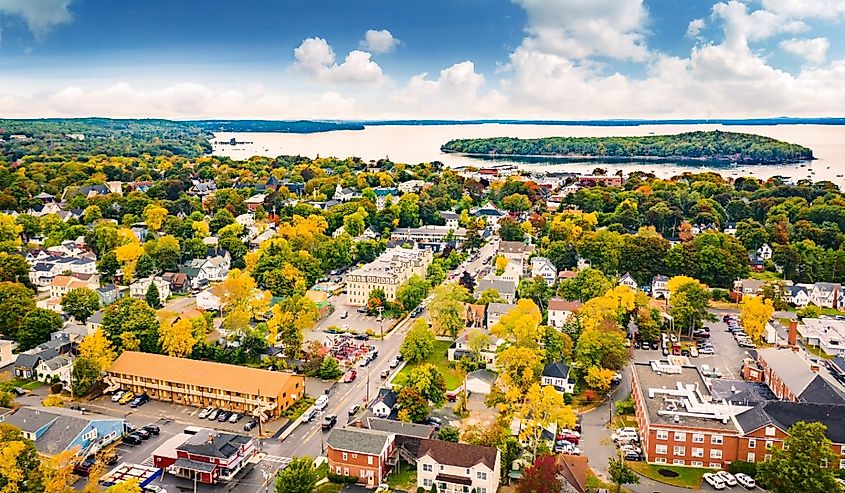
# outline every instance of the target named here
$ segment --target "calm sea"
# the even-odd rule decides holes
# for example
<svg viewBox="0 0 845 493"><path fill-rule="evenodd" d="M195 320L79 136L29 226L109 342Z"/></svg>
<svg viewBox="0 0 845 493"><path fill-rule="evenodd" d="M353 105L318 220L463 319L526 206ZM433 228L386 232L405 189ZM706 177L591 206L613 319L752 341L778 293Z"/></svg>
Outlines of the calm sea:
<svg viewBox="0 0 845 493"><path fill-rule="evenodd" d="M215 145L214 154L229 156L235 159L244 159L254 156L301 155L313 158L332 156L343 158L353 156L368 160L388 158L395 162L415 163L439 160L450 166L472 165L484 166L490 161L441 153L439 147L450 139L506 136L526 138L557 136L629 136L655 134L669 134L700 130L720 130L758 134L806 146L813 150L816 160L800 165L776 166L750 166L719 168L661 163L635 163L551 162L525 164L503 159L495 162L516 164L525 169L540 168L588 173L597 167L606 168L611 174L620 169L626 173L637 171L650 171L662 177L672 176L685 171L715 170L727 176L742 176L751 175L762 178L780 175L796 179L808 178L814 181L829 180L845 187L845 126L804 125L749 126L696 125L588 126L489 124L472 125L410 126L372 126L360 131L338 131L308 134L270 133L216 133L215 140L237 139L251 144Z"/></svg>

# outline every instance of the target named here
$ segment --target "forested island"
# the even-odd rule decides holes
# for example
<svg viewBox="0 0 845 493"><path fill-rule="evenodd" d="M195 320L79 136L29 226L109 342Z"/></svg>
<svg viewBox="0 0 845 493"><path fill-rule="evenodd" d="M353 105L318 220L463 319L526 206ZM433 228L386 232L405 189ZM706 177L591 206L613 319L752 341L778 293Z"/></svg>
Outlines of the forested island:
<svg viewBox="0 0 845 493"><path fill-rule="evenodd" d="M717 131L698 131L671 135L655 135L620 137L552 137L529 139L505 137L452 140L441 146L441 152L458 153L474 156L554 157L563 159L592 160L609 160L700 161L751 164L786 164L815 159L811 149L799 145L753 134Z"/></svg>

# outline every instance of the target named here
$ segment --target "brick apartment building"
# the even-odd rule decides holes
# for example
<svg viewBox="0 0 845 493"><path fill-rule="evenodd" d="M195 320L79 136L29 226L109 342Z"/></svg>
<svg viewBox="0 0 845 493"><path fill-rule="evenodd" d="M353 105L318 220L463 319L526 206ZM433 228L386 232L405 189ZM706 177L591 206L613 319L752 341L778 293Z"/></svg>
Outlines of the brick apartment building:
<svg viewBox="0 0 845 493"><path fill-rule="evenodd" d="M340 428L333 430L327 441L327 455L329 470L334 474L358 478L358 483L374 486L382 483L390 468L388 461L393 454L396 442L393 434L384 431L361 428Z"/></svg>

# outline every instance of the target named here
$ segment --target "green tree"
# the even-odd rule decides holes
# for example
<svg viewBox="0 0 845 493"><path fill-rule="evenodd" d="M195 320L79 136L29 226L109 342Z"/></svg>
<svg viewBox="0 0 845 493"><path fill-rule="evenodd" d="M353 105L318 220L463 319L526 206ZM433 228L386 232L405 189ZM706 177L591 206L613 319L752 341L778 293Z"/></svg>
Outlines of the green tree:
<svg viewBox="0 0 845 493"><path fill-rule="evenodd" d="M636 472L629 467L627 465L624 461L616 458L610 458L609 461L608 471L611 481L616 487L616 493L620 493L622 485L633 484L639 484L640 480Z"/></svg>
<svg viewBox="0 0 845 493"><path fill-rule="evenodd" d="M134 279L140 279L148 277L152 275L157 271L155 261L152 256L145 253L138 258L134 273Z"/></svg>
<svg viewBox="0 0 845 493"><path fill-rule="evenodd" d="M72 372L72 391L75 396L86 396L102 378L102 369L99 363L94 359L80 356L74 360Z"/></svg>
<svg viewBox="0 0 845 493"><path fill-rule="evenodd" d="M275 493L312 493L315 489L319 476L313 464L313 460L310 457L304 456L302 457L294 457L287 467L279 471L276 479L275 488Z"/></svg>
<svg viewBox="0 0 845 493"><path fill-rule="evenodd" d="M333 357L327 356L323 360L318 371L319 378L326 380L333 380L339 378L343 373L342 369L341 369L337 360Z"/></svg>
<svg viewBox="0 0 845 493"><path fill-rule="evenodd" d="M585 302L596 297L602 296L613 287L613 282L599 270L591 268L587 268L578 272L576 277L562 281L558 289L559 295L570 300L579 300Z"/></svg>
<svg viewBox="0 0 845 493"><path fill-rule="evenodd" d="M483 291L476 302L478 304L487 305L490 303L503 303L504 301L499 294L498 290L491 288Z"/></svg>
<svg viewBox="0 0 845 493"><path fill-rule="evenodd" d="M670 308L669 313L673 317L675 329L682 333L687 333L691 334L694 329L702 326L702 322L706 320L714 320L715 317L708 311L710 297L709 292L703 285L697 282L687 282L682 284L671 294L670 301Z"/></svg>
<svg viewBox="0 0 845 493"><path fill-rule="evenodd" d="M407 375L402 383L402 387L409 387L415 389L425 400L430 402L437 406L442 405L445 400L446 388L445 380L442 374L433 364L423 364L413 368Z"/></svg>
<svg viewBox="0 0 845 493"><path fill-rule="evenodd" d="M54 332L60 330L63 324L61 316L50 310L40 308L36 308L25 315L17 332L18 351L24 351L50 340L50 335Z"/></svg>
<svg viewBox="0 0 845 493"><path fill-rule="evenodd" d="M438 431L437 436L438 440L453 442L458 443L460 435L460 431L458 428L451 426L444 426Z"/></svg>
<svg viewBox="0 0 845 493"><path fill-rule="evenodd" d="M9 337L15 338L19 326L25 315L35 308L35 303L32 292L21 284L6 281L0 283L0 334Z"/></svg>
<svg viewBox="0 0 845 493"><path fill-rule="evenodd" d="M418 317L407 333L400 347L400 353L405 360L409 363L419 362L427 358L433 352L435 345L435 337L426 320Z"/></svg>
<svg viewBox="0 0 845 493"><path fill-rule="evenodd" d="M162 307L159 290L155 282L150 282L147 290L145 294L145 300L150 307L157 309Z"/></svg>
<svg viewBox="0 0 845 493"><path fill-rule="evenodd" d="M428 281L416 275L412 275L409 279L402 283L397 289L396 294L396 298L404 310L409 311L413 309L421 303L429 293L430 285Z"/></svg>
<svg viewBox="0 0 845 493"><path fill-rule="evenodd" d="M752 219L744 219L737 224L736 229L736 237L746 250L755 252L759 248L768 240L768 233L765 227L758 222Z"/></svg>
<svg viewBox="0 0 845 493"><path fill-rule="evenodd" d="M831 440L826 437L827 428L824 424L817 422L808 423L800 421L790 427L782 448L770 446L767 450L771 457L757 466L757 479L774 493L791 493L795 492L818 493L837 492L842 490L836 479L836 471L839 465L839 456L833 452Z"/></svg>
<svg viewBox="0 0 845 493"><path fill-rule="evenodd" d="M409 387L403 387L397 396L397 404L399 411L399 418L405 421L417 423L422 423L429 416L429 406L427 401L416 388Z"/></svg>
<svg viewBox="0 0 845 493"><path fill-rule="evenodd" d="M670 243L655 231L653 227L643 227L634 235L626 235L623 241L619 266L619 273L629 272L641 286L651 282L654 276L665 272L664 259L670 249Z"/></svg>
<svg viewBox="0 0 845 493"><path fill-rule="evenodd" d="M505 217L498 221L500 238L504 241L523 241L525 234L519 223L510 217Z"/></svg>
<svg viewBox="0 0 845 493"><path fill-rule="evenodd" d="M41 459L33 441L24 437L19 429L6 423L0 423L0 486L4 492L17 493L43 493L45 489Z"/></svg>
<svg viewBox="0 0 845 493"><path fill-rule="evenodd" d="M460 330L464 327L463 310L463 303L468 298L468 293L466 289L456 283L447 283L437 287L433 290L434 295L429 305L429 310L431 314L435 329L438 333L448 335L455 337Z"/></svg>
<svg viewBox="0 0 845 493"><path fill-rule="evenodd" d="M84 324L91 315L100 308L100 298L96 291L86 288L76 288L70 290L62 297L61 302L62 309L78 321Z"/></svg>
<svg viewBox="0 0 845 493"><path fill-rule="evenodd" d="M23 256L15 254L11 254L4 252L0 252L0 282L12 282L19 283L30 289L34 288L29 278L29 265Z"/></svg>
<svg viewBox="0 0 845 493"><path fill-rule="evenodd" d="M124 344L127 341L136 341L141 351L155 353L159 352L159 328L160 324L155 311L145 300L124 297L109 305L105 310L103 316L103 331L109 338L116 349L127 349Z"/></svg>

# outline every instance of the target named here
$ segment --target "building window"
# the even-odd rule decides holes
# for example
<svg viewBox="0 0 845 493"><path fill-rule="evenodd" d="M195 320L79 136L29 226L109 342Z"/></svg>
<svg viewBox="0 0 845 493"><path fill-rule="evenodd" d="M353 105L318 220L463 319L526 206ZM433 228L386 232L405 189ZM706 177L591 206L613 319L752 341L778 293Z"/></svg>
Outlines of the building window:
<svg viewBox="0 0 845 493"><path fill-rule="evenodd" d="M771 440L767 440L765 443L766 448L768 449L772 447L773 445L773 441Z"/></svg>
<svg viewBox="0 0 845 493"><path fill-rule="evenodd" d="M685 461L681 459L673 459L673 464L676 465L684 465L685 463Z"/></svg>
<svg viewBox="0 0 845 493"><path fill-rule="evenodd" d="M353 459L356 459L358 455L359 454L353 453L352 456Z"/></svg>
<svg viewBox="0 0 845 493"><path fill-rule="evenodd" d="M668 449L667 445L663 444L657 444L655 448L655 453L664 455L667 454L668 450L666 449Z"/></svg>
<svg viewBox="0 0 845 493"><path fill-rule="evenodd" d="M433 472L433 468L431 464L423 464L423 471L426 472Z"/></svg>
<svg viewBox="0 0 845 493"><path fill-rule="evenodd" d="M723 436L721 435L712 435L711 438L711 444L716 445L721 445L723 442Z"/></svg>
<svg viewBox="0 0 845 493"><path fill-rule="evenodd" d="M713 459L721 459L722 457L722 450L720 449L711 449L710 452L710 458Z"/></svg>
<svg viewBox="0 0 845 493"><path fill-rule="evenodd" d="M692 456L695 457L703 457L704 455L704 449L695 447L691 449Z"/></svg>
<svg viewBox="0 0 845 493"><path fill-rule="evenodd" d="M343 452L342 455L342 460L346 461L347 459L348 461L348 454L345 452Z"/></svg>
<svg viewBox="0 0 845 493"><path fill-rule="evenodd" d="M679 442L685 442L686 440L686 433L684 432L675 432L674 435L674 441Z"/></svg>
<svg viewBox="0 0 845 493"><path fill-rule="evenodd" d="M445 490L446 488L446 483L444 482L439 482L439 489L441 490Z"/></svg>
<svg viewBox="0 0 845 493"><path fill-rule="evenodd" d="M699 461L691 461L690 465L694 467L703 467L703 462Z"/></svg>
<svg viewBox="0 0 845 493"><path fill-rule="evenodd" d="M747 455L747 462L755 462L756 458L756 454L753 452L749 452Z"/></svg>
<svg viewBox="0 0 845 493"><path fill-rule="evenodd" d="M776 428L773 426L767 426L765 430L765 435L768 436L775 436L776 434Z"/></svg>
<svg viewBox="0 0 845 493"><path fill-rule="evenodd" d="M845 459L840 459L839 464L839 469L845 469Z"/></svg>
<svg viewBox="0 0 845 493"><path fill-rule="evenodd" d="M709 468L720 468L723 466L719 463L716 463L712 462L710 463L709 464Z"/></svg>
<svg viewBox="0 0 845 493"><path fill-rule="evenodd" d="M426 478L424 479L423 480L423 486L427 488L430 488L432 481L431 479Z"/></svg>
<svg viewBox="0 0 845 493"><path fill-rule="evenodd" d="M673 449L673 455L677 456L681 456L685 455L685 447L683 446L674 446Z"/></svg>
<svg viewBox="0 0 845 493"><path fill-rule="evenodd" d="M693 434L692 439L693 443L704 443L704 435L702 434Z"/></svg>
<svg viewBox="0 0 845 493"><path fill-rule="evenodd" d="M756 448L756 440L754 439L749 439L748 442L748 448L752 449Z"/></svg>
<svg viewBox="0 0 845 493"><path fill-rule="evenodd" d="M336 466L336 473L337 475L341 475L341 466Z"/></svg>
<svg viewBox="0 0 845 493"><path fill-rule="evenodd" d="M666 464L667 462L666 458L660 457L656 458L655 459L655 463Z"/></svg>
<svg viewBox="0 0 845 493"><path fill-rule="evenodd" d="M367 477L366 476L367 471L362 469L361 471L360 469L360 477L365 478L363 477Z"/></svg>
<svg viewBox="0 0 845 493"><path fill-rule="evenodd" d="M487 473L482 471L478 471L476 475L477 477L477 479L486 481L487 479Z"/></svg>
<svg viewBox="0 0 845 493"><path fill-rule="evenodd" d="M656 438L659 440L667 440L668 438L668 431L664 430L658 430L656 433Z"/></svg>
<svg viewBox="0 0 845 493"><path fill-rule="evenodd" d="M367 456L368 464L368 465L372 465L373 463L373 457L371 456Z"/></svg>
<svg viewBox="0 0 845 493"><path fill-rule="evenodd" d="M487 491L485 487L477 487L476 489L477 493L487 493Z"/></svg>
<svg viewBox="0 0 845 493"><path fill-rule="evenodd" d="M349 476L349 469L345 467L344 470L344 474L342 475L346 476Z"/></svg>

